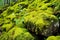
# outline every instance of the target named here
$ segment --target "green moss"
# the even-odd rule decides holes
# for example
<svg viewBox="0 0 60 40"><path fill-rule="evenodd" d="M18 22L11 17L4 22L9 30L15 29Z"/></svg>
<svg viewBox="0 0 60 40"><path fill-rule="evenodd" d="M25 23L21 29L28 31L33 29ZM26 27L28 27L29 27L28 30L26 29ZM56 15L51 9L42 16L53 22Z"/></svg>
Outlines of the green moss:
<svg viewBox="0 0 60 40"><path fill-rule="evenodd" d="M48 40L56 40L58 39L54 36L51 36L46 39Z"/></svg>
<svg viewBox="0 0 60 40"><path fill-rule="evenodd" d="M28 40L26 39L30 40L34 40L35 38L26 30L28 29L22 28L16 26L9 31L1 35L0 38L2 40L24 40L22 39Z"/></svg>
<svg viewBox="0 0 60 40"><path fill-rule="evenodd" d="M27 29L33 32L35 32L35 34L45 35L44 36L50 36L50 35L53 35L53 31L54 33L57 32L58 28L57 24L56 26L54 26L58 22L58 18L55 15L53 15L54 14L54 11L58 10L59 9L59 5L60 5L59 3L59 1L56 0L23 0L21 1L21 0L18 0L18 2L12 6L10 6L3 13L1 13L1 15L0 15L0 22L1 24L0 24L3 30L3 33L5 31L6 33L2 34L0 39L2 40L6 39L6 40L34 40L34 37L29 33L29 31L27 31ZM26 32L25 29L26 29ZM54 29L54 30L51 30ZM15 26L17 26L15 27ZM26 29L26 28L28 28ZM6 34L6 33L8 33ZM12 35L12 34L14 34ZM9 35L7 36L7 35ZM22 38L22 37L24 37ZM57 6L58 5L58 6ZM53 6L54 6L54 7Z"/></svg>
<svg viewBox="0 0 60 40"><path fill-rule="evenodd" d="M34 11L32 12L30 12L25 18L24 22L27 28L28 29L32 31L32 30L39 34L38 30L39 30L41 34L42 31L42 35L47 35L47 31L48 33L47 29L48 27L48 29L52 26L54 25L52 25L54 21L56 23L58 21L57 17L51 14L50 14L43 12L40 13L39 11L39 13ZM43 32L46 31L46 34ZM36 26L33 26L34 25ZM50 34L48 34L48 35L49 35Z"/></svg>
<svg viewBox="0 0 60 40"><path fill-rule="evenodd" d="M60 40L60 36L50 36L46 39L49 40Z"/></svg>

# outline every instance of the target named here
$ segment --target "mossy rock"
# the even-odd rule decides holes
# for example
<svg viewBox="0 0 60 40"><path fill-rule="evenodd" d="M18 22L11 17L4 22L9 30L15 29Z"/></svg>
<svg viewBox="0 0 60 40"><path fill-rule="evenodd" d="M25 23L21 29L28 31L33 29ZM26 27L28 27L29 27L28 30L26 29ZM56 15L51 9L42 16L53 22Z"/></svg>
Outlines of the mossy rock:
<svg viewBox="0 0 60 40"><path fill-rule="evenodd" d="M42 13L39 13L34 11L30 13L25 17L24 24L25 22L25 27L29 30L36 33L37 34L41 34L45 36L53 35L54 33L58 32L58 29L59 27L57 23L58 23L58 18L55 16L51 14L40 12Z"/></svg>
<svg viewBox="0 0 60 40"><path fill-rule="evenodd" d="M35 38L29 33L27 29L18 27L15 26L15 27L10 30L9 31L4 33L0 36L0 40L34 40Z"/></svg>
<svg viewBox="0 0 60 40"><path fill-rule="evenodd" d="M25 29L25 26L28 30L30 30L31 32L34 32L34 34L37 34L38 35L39 34L39 35L48 36L52 35L58 32L58 28L60 27L57 25L58 24L58 18L55 15L53 15L55 11L59 9L59 6L60 6L59 1L56 0L39 0L37 1L37 0L31 0L29 1L29 0L24 0L24 1L17 0L21 2L17 3L12 6L10 6L3 13L1 13L1 15L0 15L0 22L1 24L0 24L3 30L2 31L4 31L1 33L6 32L7 32L1 35L0 38L1 40L5 40L6 39L6 40L8 39L8 40L18 40L19 39L20 40L20 38L21 38L21 40L34 40L34 37L29 32L24 32L25 30L22 29ZM16 29L15 29L15 26L17 26ZM14 36L12 37L12 33ZM14 33L14 31L17 33ZM21 38L23 36L24 38ZM54 8L53 7L54 6ZM11 25L9 26L9 25ZM27 35L29 35L27 36ZM58 5L58 6L57 5ZM14 29L15 29L15 30ZM27 38L27 39L26 39Z"/></svg>

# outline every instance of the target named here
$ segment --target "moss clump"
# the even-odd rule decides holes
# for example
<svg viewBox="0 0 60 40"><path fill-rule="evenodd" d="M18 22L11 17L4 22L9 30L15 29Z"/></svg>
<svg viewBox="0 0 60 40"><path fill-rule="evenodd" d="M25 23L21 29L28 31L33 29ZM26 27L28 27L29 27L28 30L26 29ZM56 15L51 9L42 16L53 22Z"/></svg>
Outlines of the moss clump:
<svg viewBox="0 0 60 40"><path fill-rule="evenodd" d="M34 12L30 12L25 18L24 22L27 29L31 30L31 31L36 33L37 34L41 34L47 36L52 35L52 33L58 31L58 29L57 24L55 27L55 25L58 21L57 17L51 14L45 13L46 12L41 12L41 13L33 11Z"/></svg>
<svg viewBox="0 0 60 40"><path fill-rule="evenodd" d="M46 39L48 40L60 40L60 36L51 36Z"/></svg>
<svg viewBox="0 0 60 40"><path fill-rule="evenodd" d="M35 38L26 30L28 29L22 28L16 26L10 30L9 31L4 33L0 36L0 40L28 40L26 39L30 40L34 40Z"/></svg>

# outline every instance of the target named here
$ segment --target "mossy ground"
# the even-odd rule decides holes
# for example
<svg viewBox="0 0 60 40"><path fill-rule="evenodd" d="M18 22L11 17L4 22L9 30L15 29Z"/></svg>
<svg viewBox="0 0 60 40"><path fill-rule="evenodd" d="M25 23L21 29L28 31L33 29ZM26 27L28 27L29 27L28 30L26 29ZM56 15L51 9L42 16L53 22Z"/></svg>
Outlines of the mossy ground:
<svg viewBox="0 0 60 40"><path fill-rule="evenodd" d="M60 15L59 14L60 14L60 12L57 12L58 11L60 10L60 3L59 3L60 1L59 0L57 1L57 0L22 0L23 1L19 0L14 5L12 4L12 6L7 7L7 9L6 9L0 14L0 27L1 27L1 35L0 38L1 40L40 40L40 39L38 39L38 36L37 35L39 35L39 37L41 37L42 38L42 36L44 36L44 38L42 39L41 40L45 39L45 37L48 37L47 40L57 40L57 38L55 37L55 35L60 35L58 31L59 31L59 28L60 28L59 26L59 21L60 21L59 18L60 18ZM52 36L53 37L53 39L50 38L49 36L54 35ZM56 11L57 13L55 13ZM41 34L42 36L40 36ZM33 33L33 34L30 33ZM35 34L35 35L32 35ZM56 14L57 14L57 15ZM55 38L56 38L56 39ZM60 39L59 40L60 40Z"/></svg>

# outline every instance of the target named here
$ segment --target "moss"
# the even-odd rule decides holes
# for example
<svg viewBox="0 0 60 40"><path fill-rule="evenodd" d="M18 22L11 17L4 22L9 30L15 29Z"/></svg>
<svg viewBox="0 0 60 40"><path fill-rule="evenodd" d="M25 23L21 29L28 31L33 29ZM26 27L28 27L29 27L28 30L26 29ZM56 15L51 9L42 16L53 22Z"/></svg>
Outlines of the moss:
<svg viewBox="0 0 60 40"><path fill-rule="evenodd" d="M46 39L49 40L60 40L60 36L50 36Z"/></svg>
<svg viewBox="0 0 60 40"><path fill-rule="evenodd" d="M58 18L54 15L54 12L59 9L59 5L60 5L59 2L57 0L23 0L21 1L21 0L18 0L18 2L12 6L9 6L3 13L1 13L1 15L0 15L0 22L1 24L0 24L3 30L2 30L4 32L4 34L2 34L0 39L2 40L6 39L7 40L8 39L8 40L34 40L34 37L29 33L29 31L26 32L24 29L28 30L27 29L30 30L31 32L34 32L34 34L37 34L37 35L39 34L39 35L48 36L52 35L57 32L59 27L57 25L56 23L58 23ZM17 26L16 28L15 26ZM23 36L24 38L22 38ZM53 6L54 6L54 9ZM5 32L7 32L5 33ZM6 34L6 33L8 33ZM7 36L7 35L9 35ZM29 35L27 36L27 35ZM57 5L58 5L58 6ZM13 35L12 34L13 34ZM5 35L6 35L6 36ZM7 37L7 38L6 38ZM20 38L21 38L21 39Z"/></svg>
<svg viewBox="0 0 60 40"><path fill-rule="evenodd" d="M26 39L30 40L34 40L35 38L27 31L28 30L24 28L20 28L15 26L14 28L13 28L9 31L1 35L0 38L2 40L24 40L22 39L28 40Z"/></svg>
<svg viewBox="0 0 60 40"><path fill-rule="evenodd" d="M35 29L36 31L35 32L39 34L37 31L38 31L39 28L40 33L41 31L42 33L42 35L49 35L47 32L48 32L47 29L48 31L51 26L53 27L55 25L52 23L56 23L58 21L57 17L51 14L51 15L47 13L40 13L33 11L35 12L28 13L30 14L26 16L24 22L26 26L29 30L32 29L31 31L34 30L33 28L38 28L36 29ZM44 34L44 32L45 30L46 32L46 34ZM53 24L53 25L52 26L52 24ZM36 26L33 26L34 25ZM30 27L31 27L31 28L30 29ZM57 29L57 28L56 27L56 29ZM51 30L52 30L52 29L51 28ZM51 31L50 30L50 32L51 32ZM51 33L51 35L52 35L52 34Z"/></svg>
<svg viewBox="0 0 60 40"><path fill-rule="evenodd" d="M50 38L49 36L47 40L56 40L58 39L54 36L50 36Z"/></svg>

